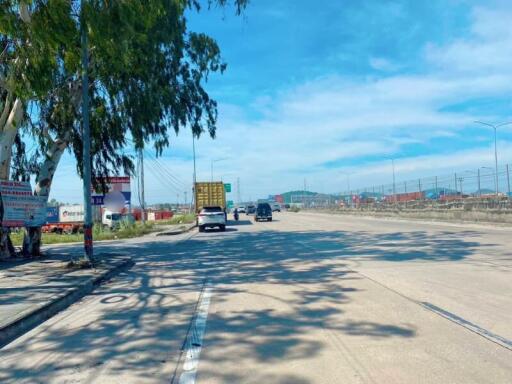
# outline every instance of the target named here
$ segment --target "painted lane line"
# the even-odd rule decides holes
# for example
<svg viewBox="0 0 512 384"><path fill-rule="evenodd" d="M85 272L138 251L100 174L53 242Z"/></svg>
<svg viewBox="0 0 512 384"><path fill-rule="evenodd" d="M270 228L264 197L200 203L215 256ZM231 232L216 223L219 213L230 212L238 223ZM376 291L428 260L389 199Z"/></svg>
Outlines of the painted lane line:
<svg viewBox="0 0 512 384"><path fill-rule="evenodd" d="M199 359L202 347L203 336L206 328L207 317L212 294L212 289L210 286L206 286L201 298L197 311L197 314L192 327L188 338L186 342L186 346L185 359L183 365L183 372L180 377L179 384L194 384L199 363Z"/></svg>

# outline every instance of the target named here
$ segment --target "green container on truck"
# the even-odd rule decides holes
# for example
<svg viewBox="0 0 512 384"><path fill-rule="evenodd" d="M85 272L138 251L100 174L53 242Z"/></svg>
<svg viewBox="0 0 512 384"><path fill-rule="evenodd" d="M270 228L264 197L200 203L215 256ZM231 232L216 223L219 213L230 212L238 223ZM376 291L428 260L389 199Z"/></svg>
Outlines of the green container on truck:
<svg viewBox="0 0 512 384"><path fill-rule="evenodd" d="M223 182L196 182L194 187L195 205L195 213L197 214L203 207L216 206L220 206L226 212L226 193L225 188Z"/></svg>

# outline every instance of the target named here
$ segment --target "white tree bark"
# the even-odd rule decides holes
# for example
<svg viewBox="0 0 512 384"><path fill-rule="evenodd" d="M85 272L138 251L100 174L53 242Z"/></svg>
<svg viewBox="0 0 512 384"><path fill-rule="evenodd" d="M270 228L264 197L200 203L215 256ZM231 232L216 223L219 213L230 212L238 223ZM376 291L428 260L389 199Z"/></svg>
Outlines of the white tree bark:
<svg viewBox="0 0 512 384"><path fill-rule="evenodd" d="M40 169L36 179L36 184L34 192L35 195L42 196L48 200L54 175L60 161L62 155L69 143L70 135L68 132L63 138L59 138L53 141L46 155L46 159ZM36 227L34 228L26 228L26 230L23 241L23 254L28 257L36 257L41 255L41 227Z"/></svg>
<svg viewBox="0 0 512 384"><path fill-rule="evenodd" d="M5 180L9 179L12 150L16 135L23 117L23 107L20 99L16 99L12 105L7 118L3 126L0 126L0 180Z"/></svg>
<svg viewBox="0 0 512 384"><path fill-rule="evenodd" d="M60 138L56 139L52 144L46 155L46 159L40 169L36 181L34 195L43 196L48 199L54 175L62 155L69 143L70 134L66 134L62 139Z"/></svg>

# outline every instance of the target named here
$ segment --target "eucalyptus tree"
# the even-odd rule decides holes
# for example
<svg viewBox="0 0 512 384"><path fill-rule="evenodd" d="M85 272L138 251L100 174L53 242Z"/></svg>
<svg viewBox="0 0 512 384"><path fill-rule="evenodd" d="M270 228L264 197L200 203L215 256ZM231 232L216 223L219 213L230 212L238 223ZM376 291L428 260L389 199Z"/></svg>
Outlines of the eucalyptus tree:
<svg viewBox="0 0 512 384"><path fill-rule="evenodd" d="M82 164L81 106L82 80L80 31L83 27L87 33L89 62L88 68L92 142L91 163L94 177L105 176L114 171L133 172L133 162L125 149L133 144L136 150L151 141L159 154L169 143L171 134L189 126L197 137L204 131L215 137L218 104L205 91L205 83L212 72L223 72L227 65L222 60L219 47L215 40L205 34L188 30L188 15L200 11L202 5L207 7L232 5L238 15L246 7L248 0L213 0L205 2L194 0L126 0L122 1L90 0L38 0L27 1L4 0L0 4L0 91L2 111L0 123L0 179L8 179L13 146L21 128L25 123L29 138L37 143L39 163L36 173L35 194L48 197L55 172L64 151L69 150L77 159L77 172L81 176ZM31 228L25 242L25 251L33 255L39 254L40 228ZM29 114L25 112L28 105L33 105L36 112Z"/></svg>

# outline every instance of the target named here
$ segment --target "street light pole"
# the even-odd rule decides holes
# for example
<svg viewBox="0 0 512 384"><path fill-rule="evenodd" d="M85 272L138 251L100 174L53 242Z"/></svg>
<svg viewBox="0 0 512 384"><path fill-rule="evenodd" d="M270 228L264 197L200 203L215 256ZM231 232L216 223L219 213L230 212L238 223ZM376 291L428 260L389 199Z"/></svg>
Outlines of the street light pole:
<svg viewBox="0 0 512 384"><path fill-rule="evenodd" d="M498 124L493 124L485 122L479 121L475 121L475 124L476 123L488 126L493 128L494 129L495 155L495 181L496 193L496 197L498 196L499 190L498 165L497 144L497 128L506 125L512 124L512 122L506 122Z"/></svg>
<svg viewBox="0 0 512 384"><path fill-rule="evenodd" d="M392 167L393 185L393 192L395 204L395 206L397 202L396 189L395 172L395 169L394 158L391 158L392 163Z"/></svg>
<svg viewBox="0 0 512 384"><path fill-rule="evenodd" d="M85 13L84 8L85 4L85 0L81 0L81 16L80 25L81 31L82 59L82 119L83 165L83 186L84 208L84 259L91 264L93 257L92 213L91 198L91 144L89 118L89 96L88 92L89 88L88 69L89 64L88 55L87 29L85 19Z"/></svg>
<svg viewBox="0 0 512 384"><path fill-rule="evenodd" d="M346 176L347 186L347 192L351 190L350 185L350 175L349 173L341 172L339 173Z"/></svg>
<svg viewBox="0 0 512 384"><path fill-rule="evenodd" d="M213 173L214 163L217 162L225 160L227 160L227 158L220 158L218 159L212 159L211 162L211 182L213 182Z"/></svg>
<svg viewBox="0 0 512 384"><path fill-rule="evenodd" d="M193 131L192 134L192 139L193 159L193 178L192 197L191 206L196 204L195 198L196 178L196 160L195 141L195 137Z"/></svg>

